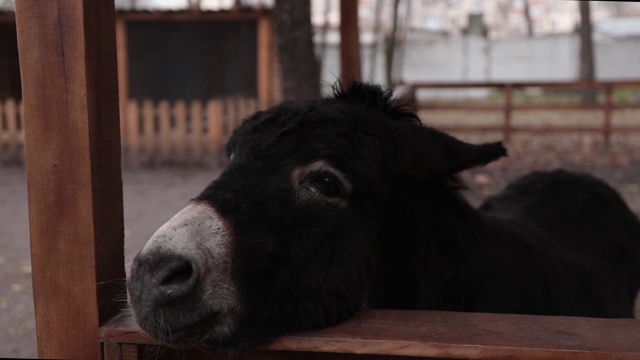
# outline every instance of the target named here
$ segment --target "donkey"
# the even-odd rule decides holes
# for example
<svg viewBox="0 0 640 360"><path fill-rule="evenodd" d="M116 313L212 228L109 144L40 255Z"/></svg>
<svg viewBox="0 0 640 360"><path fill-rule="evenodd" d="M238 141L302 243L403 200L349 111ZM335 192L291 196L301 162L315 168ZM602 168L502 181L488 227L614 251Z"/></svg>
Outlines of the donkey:
<svg viewBox="0 0 640 360"><path fill-rule="evenodd" d="M330 98L303 102L287 102L247 118L225 146L231 160L223 173L156 232L134 260L127 283L133 316L141 328L164 343L188 345L210 345L236 350L268 342L281 335L298 331L323 328L344 321L363 308L416 309L604 317L632 317L634 299L640 286L640 223L615 190L592 176L561 171L532 173L516 181L475 210L459 193L464 186L458 175L461 171L488 163L507 155L502 143L471 145L423 124L413 111L378 86L355 82L346 89L337 84Z"/></svg>

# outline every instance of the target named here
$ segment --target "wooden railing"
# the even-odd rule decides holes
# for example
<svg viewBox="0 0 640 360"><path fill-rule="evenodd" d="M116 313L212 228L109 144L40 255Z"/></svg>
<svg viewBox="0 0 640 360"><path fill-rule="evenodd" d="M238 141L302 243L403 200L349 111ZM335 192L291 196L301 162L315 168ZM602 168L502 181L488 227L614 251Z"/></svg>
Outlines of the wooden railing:
<svg viewBox="0 0 640 360"><path fill-rule="evenodd" d="M640 131L640 119L637 125L617 125L612 122L613 113L617 110L630 109L640 109L640 100L629 103L616 102L613 95L616 90L627 88L636 88L640 93L640 81L607 81L605 82L522 82L500 83L409 83L404 86L403 95L407 100L414 101L417 110L436 111L462 111L479 112L494 111L503 112L501 125L491 124L461 124L457 123L443 124L437 124L440 129L447 131L482 132L493 131L502 132L504 140L508 140L512 133L519 132L591 132L600 133L607 144L613 132L633 132ZM513 124L513 113L517 111L542 111L552 111L588 110L602 112L602 122L599 126L587 125L568 125L560 124L552 126L543 126L534 123L522 124ZM582 104L578 102L562 103L519 103L514 100L516 92L533 88L539 89L545 92L554 91L602 91L601 101L591 104ZM447 89L486 89L502 91L502 100L499 104L474 101L458 102L446 102L430 100L426 101L420 100L417 92L422 89L440 90Z"/></svg>
<svg viewBox="0 0 640 360"><path fill-rule="evenodd" d="M257 110L257 101L252 98L225 98L209 100L205 102L197 100L189 102L182 100L171 102L164 100L160 102L129 100L121 111L121 131L122 161L127 166L151 165L206 165L218 160L223 154L223 146L232 132L242 120ZM0 163L22 163L24 159L24 135L21 103L13 98L0 100Z"/></svg>
<svg viewBox="0 0 640 360"><path fill-rule="evenodd" d="M266 346L243 353L238 359L269 359L273 358L296 359L363 359L392 359L400 357L455 359L640 359L640 321L632 319L618 320L588 318L424 311L366 310L340 325L322 330L284 336ZM155 359L159 351L152 347L158 344L133 325L110 325L102 328L100 335L105 360L142 359ZM190 349L177 351L164 348L162 352L168 358L209 359L229 359L228 355L218 352L214 349Z"/></svg>

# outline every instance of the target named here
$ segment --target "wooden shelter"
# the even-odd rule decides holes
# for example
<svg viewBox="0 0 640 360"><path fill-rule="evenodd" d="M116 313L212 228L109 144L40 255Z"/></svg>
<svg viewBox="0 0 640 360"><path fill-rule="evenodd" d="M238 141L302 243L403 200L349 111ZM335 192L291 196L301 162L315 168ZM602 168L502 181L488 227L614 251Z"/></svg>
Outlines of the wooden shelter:
<svg viewBox="0 0 640 360"><path fill-rule="evenodd" d="M121 11L116 13L116 41L118 49L119 95L122 102L131 97L142 99L164 99L207 100L214 97L237 96L257 98L262 107L271 106L277 91L274 79L275 60L271 10L259 8L235 9L225 11L187 11L139 12Z"/></svg>
<svg viewBox="0 0 640 360"><path fill-rule="evenodd" d="M27 164L34 295L39 355L43 358L68 359L139 359L151 340L134 327L111 323L118 312L118 301L124 297L123 213L120 153L115 15L112 2L89 0L22 0L17 2L17 25L22 77L27 149ZM363 311L354 319L334 328L284 337L264 348L244 354L245 358L354 358L396 359L410 357L433 358L507 358L638 359L640 355L640 322L633 320L617 320L511 315L392 311ZM201 353L187 358L216 358L216 354ZM153 352L152 359L165 352Z"/></svg>
<svg viewBox="0 0 640 360"><path fill-rule="evenodd" d="M231 8L230 10L212 11L138 11L122 10L116 12L116 39L118 66L119 99L123 105L131 98L142 100L197 100L205 101L215 98L235 97L256 99L261 106L268 107L278 100L280 91L276 80L278 67L273 43L272 12L266 8ZM7 98L21 99L21 95L15 23L15 13L8 11L0 11L0 92L0 100Z"/></svg>

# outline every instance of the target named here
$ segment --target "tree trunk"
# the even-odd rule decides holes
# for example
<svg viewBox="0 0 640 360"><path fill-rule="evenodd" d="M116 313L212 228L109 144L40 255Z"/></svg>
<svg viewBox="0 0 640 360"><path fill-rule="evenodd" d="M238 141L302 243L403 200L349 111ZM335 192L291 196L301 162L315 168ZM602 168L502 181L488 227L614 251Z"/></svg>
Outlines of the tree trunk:
<svg viewBox="0 0 640 360"><path fill-rule="evenodd" d="M306 100L320 97L320 74L318 60L315 55L312 38L313 34L311 20L310 0L276 0L274 13L277 50L279 60L281 65L283 96L283 100Z"/></svg>
<svg viewBox="0 0 640 360"><path fill-rule="evenodd" d="M527 26L527 34L529 38L533 37L533 26L531 17L530 13L529 0L524 0L524 14Z"/></svg>
<svg viewBox="0 0 640 360"><path fill-rule="evenodd" d="M397 29L398 23L398 9L400 0L394 0L392 16L392 27L390 32L387 36L385 40L385 52L386 66L385 70L386 80L386 84L387 88L393 88L393 65L395 52L396 38Z"/></svg>
<svg viewBox="0 0 640 360"><path fill-rule="evenodd" d="M579 3L581 19L580 34L580 80L589 82L593 82L595 79L595 67L592 36L592 29L590 15L590 5L588 1L580 1ZM597 95L594 89L585 89L582 93L582 104L595 103Z"/></svg>

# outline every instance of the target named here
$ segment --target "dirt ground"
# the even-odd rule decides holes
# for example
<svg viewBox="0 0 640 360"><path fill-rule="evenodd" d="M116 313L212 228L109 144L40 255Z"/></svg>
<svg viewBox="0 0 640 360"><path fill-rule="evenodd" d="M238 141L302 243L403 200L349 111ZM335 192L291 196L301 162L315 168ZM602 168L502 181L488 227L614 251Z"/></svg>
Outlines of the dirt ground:
<svg viewBox="0 0 640 360"><path fill-rule="evenodd" d="M613 137L610 147L606 147L599 137L582 135L535 137L519 135L508 144L510 156L486 167L473 170L463 175L470 189L464 192L473 204L477 204L488 195L501 189L508 182L530 171L563 168L591 173L604 179L621 192L634 212L640 216L640 135L617 135ZM0 357L36 358L34 314L32 302L31 273L29 245L26 177L24 167L0 167ZM188 199L198 194L219 172L214 169L127 169L123 170L125 223L125 261L128 266L135 255L158 227L184 206ZM478 142L481 137L465 137Z"/></svg>

